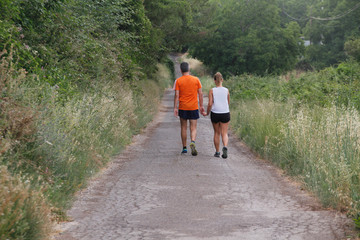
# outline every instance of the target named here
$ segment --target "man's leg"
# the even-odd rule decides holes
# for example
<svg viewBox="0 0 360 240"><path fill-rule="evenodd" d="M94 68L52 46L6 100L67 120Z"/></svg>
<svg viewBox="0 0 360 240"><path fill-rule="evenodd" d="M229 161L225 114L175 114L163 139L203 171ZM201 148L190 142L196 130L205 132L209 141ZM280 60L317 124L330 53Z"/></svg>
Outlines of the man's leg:
<svg viewBox="0 0 360 240"><path fill-rule="evenodd" d="M196 149L195 144L197 129L197 120L195 119L191 119L190 122L190 133L191 141L190 145L191 149L191 153L194 157L195 156L198 154Z"/></svg>
<svg viewBox="0 0 360 240"><path fill-rule="evenodd" d="M180 118L181 130L181 136L183 147L186 147L187 133L187 120L182 118Z"/></svg>
<svg viewBox="0 0 360 240"><path fill-rule="evenodd" d="M191 119L190 122L190 133L191 141L195 142L196 138L197 130L197 119Z"/></svg>

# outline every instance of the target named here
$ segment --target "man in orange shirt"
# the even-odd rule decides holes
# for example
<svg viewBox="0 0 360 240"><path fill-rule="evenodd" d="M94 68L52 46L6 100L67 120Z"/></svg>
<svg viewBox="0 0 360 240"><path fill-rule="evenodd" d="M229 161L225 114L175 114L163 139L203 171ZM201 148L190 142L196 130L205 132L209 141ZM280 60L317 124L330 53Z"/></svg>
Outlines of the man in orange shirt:
<svg viewBox="0 0 360 240"><path fill-rule="evenodd" d="M182 153L187 153L186 141L187 139L187 123L189 119L190 125L190 133L191 141L190 146L192 155L195 156L197 155L197 151L195 146L195 142L197 130L197 119L199 119L199 102L200 104L200 113L203 114L206 112L203 106L203 97L202 88L200 80L196 77L190 75L190 71L189 64L185 62L180 64L180 68L182 73L182 77L176 79L175 87L174 106L174 115L180 117L181 131L181 136L183 147Z"/></svg>

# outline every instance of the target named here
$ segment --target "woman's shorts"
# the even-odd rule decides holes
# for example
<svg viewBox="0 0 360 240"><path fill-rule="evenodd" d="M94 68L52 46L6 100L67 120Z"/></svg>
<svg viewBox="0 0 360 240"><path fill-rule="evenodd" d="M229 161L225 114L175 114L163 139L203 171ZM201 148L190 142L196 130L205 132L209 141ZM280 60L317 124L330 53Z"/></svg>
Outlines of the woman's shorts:
<svg viewBox="0 0 360 240"><path fill-rule="evenodd" d="M199 119L200 115L199 117L199 111L198 109L196 110L179 110L179 117L183 119Z"/></svg>
<svg viewBox="0 0 360 240"><path fill-rule="evenodd" d="M224 113L218 114L220 113L214 113L212 111L210 117L212 122L215 123L220 123L218 122L224 123L228 123L230 120L230 112L228 113Z"/></svg>

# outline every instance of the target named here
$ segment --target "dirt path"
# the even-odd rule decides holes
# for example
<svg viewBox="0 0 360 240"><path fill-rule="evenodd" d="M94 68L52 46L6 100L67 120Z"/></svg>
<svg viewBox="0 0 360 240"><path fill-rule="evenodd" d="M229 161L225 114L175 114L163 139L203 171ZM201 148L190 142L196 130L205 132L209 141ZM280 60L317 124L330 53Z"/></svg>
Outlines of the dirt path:
<svg viewBox="0 0 360 240"><path fill-rule="evenodd" d="M142 134L136 137L134 143L109 166L99 177L90 183L89 187L79 194L78 199L68 214L74 221L61 225L63 232L56 238L60 240L82 239L86 240L151 239L232 239L237 240L258 239L296 239L317 240L344 239L348 221L346 217L336 212L321 209L317 201L281 176L273 166L253 156L238 140L230 135L229 159L213 158L212 130L209 118L202 117L198 123L197 147L199 155L194 158L191 154L180 155L181 147L179 121L172 114L173 91L168 90L163 99L161 111L152 125Z"/></svg>

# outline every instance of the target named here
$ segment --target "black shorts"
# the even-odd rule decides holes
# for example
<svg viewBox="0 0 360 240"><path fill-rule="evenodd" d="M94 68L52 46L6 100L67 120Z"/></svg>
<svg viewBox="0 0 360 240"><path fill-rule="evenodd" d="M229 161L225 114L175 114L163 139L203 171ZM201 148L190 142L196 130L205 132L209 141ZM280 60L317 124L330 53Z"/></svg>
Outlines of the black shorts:
<svg viewBox="0 0 360 240"><path fill-rule="evenodd" d="M210 117L212 122L215 123L220 123L218 122L224 123L228 123L230 120L230 112L228 113L224 113L218 114L220 113L214 113L212 111Z"/></svg>
<svg viewBox="0 0 360 240"><path fill-rule="evenodd" d="M179 110L179 117L183 119L190 119L194 120L195 119L199 119L200 115L199 117L199 111L198 109L196 110Z"/></svg>

